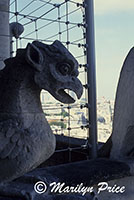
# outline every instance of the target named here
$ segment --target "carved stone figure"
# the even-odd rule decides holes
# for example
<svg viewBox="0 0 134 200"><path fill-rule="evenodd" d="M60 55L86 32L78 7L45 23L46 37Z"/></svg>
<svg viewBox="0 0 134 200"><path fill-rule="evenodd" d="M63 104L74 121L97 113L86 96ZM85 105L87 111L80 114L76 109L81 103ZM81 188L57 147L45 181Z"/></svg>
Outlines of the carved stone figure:
<svg viewBox="0 0 134 200"><path fill-rule="evenodd" d="M14 38L18 39L20 35L24 32L24 28L23 25L17 22L14 22L10 23L10 36L12 37L16 37Z"/></svg>
<svg viewBox="0 0 134 200"><path fill-rule="evenodd" d="M112 134L111 136L101 150L101 156L112 157L110 158L118 159L126 157L133 157L134 155L134 114L133 110L134 106L134 95L133 91L134 83L134 48L132 48L129 52L123 64L122 71L121 69L120 77L117 89L116 96L114 111L114 115L113 126Z"/></svg>
<svg viewBox="0 0 134 200"><path fill-rule="evenodd" d="M35 168L51 156L55 149L55 138L46 119L45 119L40 100L40 95L41 89L45 89L54 97L62 103L73 103L76 101L63 90L68 89L74 91L79 99L82 95L83 89L81 82L77 79L78 73L78 64L76 60L68 50L58 41L56 41L51 45L44 44L38 41L34 41L31 45L30 42L25 49L18 49L16 57L7 59L5 62L6 66L0 73L0 182L4 183L5 182L10 181L18 177Z"/></svg>
<svg viewBox="0 0 134 200"><path fill-rule="evenodd" d="M121 72L117 90L116 97L115 109L113 125L112 142L111 154L110 155L111 157L116 159L122 157L133 157L134 153L134 142L133 144L134 138L134 111L133 113L134 107L134 99L133 101L134 95L133 91L134 83L134 48L132 48L129 52L124 62Z"/></svg>
<svg viewBox="0 0 134 200"><path fill-rule="evenodd" d="M24 32L24 28L23 25L17 22L14 22L10 23L10 57L13 57L13 44L14 40L13 42L13 38L14 36L17 40L18 39L20 35Z"/></svg>

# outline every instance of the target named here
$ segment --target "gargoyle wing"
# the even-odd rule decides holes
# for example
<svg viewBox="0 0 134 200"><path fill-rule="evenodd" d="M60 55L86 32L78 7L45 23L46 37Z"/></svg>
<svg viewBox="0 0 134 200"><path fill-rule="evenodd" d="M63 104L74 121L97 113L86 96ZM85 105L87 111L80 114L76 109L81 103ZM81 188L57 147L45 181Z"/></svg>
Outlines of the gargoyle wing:
<svg viewBox="0 0 134 200"><path fill-rule="evenodd" d="M24 136L25 135L24 131L17 127L19 126L14 121L10 119L2 122L0 122L0 159L6 159L4 158L15 159L21 152L22 154L22 149L24 154L24 150L27 151L28 151L28 148L27 143Z"/></svg>

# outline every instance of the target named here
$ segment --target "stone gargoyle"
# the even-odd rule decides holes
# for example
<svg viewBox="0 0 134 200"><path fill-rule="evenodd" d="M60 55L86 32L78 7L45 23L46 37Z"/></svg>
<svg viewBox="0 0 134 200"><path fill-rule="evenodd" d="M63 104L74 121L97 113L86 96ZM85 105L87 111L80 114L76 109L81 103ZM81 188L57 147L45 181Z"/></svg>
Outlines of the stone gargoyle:
<svg viewBox="0 0 134 200"><path fill-rule="evenodd" d="M12 180L35 168L51 156L55 150L55 138L43 112L40 100L40 95L41 89L45 89L54 97L62 103L74 103L75 101L70 95L65 92L65 88L74 91L79 99L82 95L83 89L82 85L78 78L78 63L71 53L64 47L61 42L57 41L50 45L44 44L38 41L34 41L33 43L29 43L25 49L18 49L15 57L5 60L5 68L0 73L0 183L4 183Z"/></svg>

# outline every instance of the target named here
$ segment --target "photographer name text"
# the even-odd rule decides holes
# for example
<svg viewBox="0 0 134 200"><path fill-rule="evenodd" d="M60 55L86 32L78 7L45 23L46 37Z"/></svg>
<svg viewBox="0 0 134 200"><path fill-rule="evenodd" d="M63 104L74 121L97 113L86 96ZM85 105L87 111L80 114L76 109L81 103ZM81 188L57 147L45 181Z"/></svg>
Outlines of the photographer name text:
<svg viewBox="0 0 134 200"><path fill-rule="evenodd" d="M64 183L59 183L53 182L49 184L49 189L51 193L67 194L72 193L78 193L82 195L83 196L87 194L87 193L91 193L94 192L94 187L92 186L93 187L84 186L84 184L82 183L78 184L75 186L68 186ZM124 187L126 186L121 186L114 184L115 185L110 185L106 182L99 182L96 188L97 188L97 194L101 194L100 193L105 191L106 192L120 194L124 193L126 188ZM34 190L39 194L45 193L47 191L47 187L48 187L45 182L41 181L38 181L34 186Z"/></svg>

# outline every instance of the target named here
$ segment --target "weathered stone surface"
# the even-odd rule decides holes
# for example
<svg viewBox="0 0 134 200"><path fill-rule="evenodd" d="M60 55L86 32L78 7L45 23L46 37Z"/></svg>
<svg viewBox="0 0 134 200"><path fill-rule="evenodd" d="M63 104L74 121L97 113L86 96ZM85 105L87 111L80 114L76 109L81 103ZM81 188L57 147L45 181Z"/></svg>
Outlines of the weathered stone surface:
<svg viewBox="0 0 134 200"><path fill-rule="evenodd" d="M99 183L100 182L113 180L128 176L130 176L130 169L128 165L122 162L119 162L106 159L99 159L95 160L92 160L73 163L62 165L52 167L37 169L14 181L5 184L0 186L0 196L9 197L11 198L16 196L17 200L21 199L22 200L23 198L27 200L58 200L62 199L69 200L84 200L93 199L94 195L90 194L92 193L87 193L87 195L83 196L82 195L78 193L74 194L73 193L63 194L59 194L51 193L50 186L49 184L54 182L59 183L65 183L65 186L74 186L76 187L79 183L79 186L82 182L84 186L94 186L94 185ZM36 193L34 190L34 186L38 181L42 181L47 185L47 189L45 193L41 194Z"/></svg>
<svg viewBox="0 0 134 200"><path fill-rule="evenodd" d="M115 158L133 156L134 152L134 89L133 91L134 85L134 48L132 48L126 58L122 68L119 81L117 90L115 106L114 113L113 129L112 138L112 147L110 157Z"/></svg>
<svg viewBox="0 0 134 200"><path fill-rule="evenodd" d="M10 28L9 27L10 31L10 57L13 57L13 52L14 54L13 47L13 38L14 36L17 40L18 39L20 35L24 32L24 28L23 25L17 22L13 22L9 24Z"/></svg>
<svg viewBox="0 0 134 200"><path fill-rule="evenodd" d="M10 24L10 37L16 37L14 38L18 39L20 35L24 32L24 28L23 25L17 22L13 22L11 23Z"/></svg>
<svg viewBox="0 0 134 200"><path fill-rule="evenodd" d="M68 194L69 195L37 195L39 196L34 199L37 200L97 200L99 199L94 199L94 197L89 195L88 196L84 196L76 195L77 194L72 195ZM0 197L0 200L30 200L31 199L28 199L24 197L25 198L21 197L22 198L20 199L20 197L16 198L12 197L14 198L10 197L9 198L7 197Z"/></svg>
<svg viewBox="0 0 134 200"><path fill-rule="evenodd" d="M40 97L41 88L50 92L55 98L63 103L73 103L75 100L66 93L63 89L70 89L74 91L79 99L82 94L83 88L81 83L77 77L78 75L78 63L68 50L58 41L56 41L51 45L47 45L36 41L31 44L28 44L26 49L18 50L16 56L5 61L6 66L0 73L0 182L3 183L14 179L35 168L47 159L54 153L55 147L55 138L46 119L41 106Z"/></svg>
<svg viewBox="0 0 134 200"><path fill-rule="evenodd" d="M97 194L97 200L133 200L134 198L134 186L133 188L134 182L134 176L130 176L132 177L126 177L119 179L117 179L110 181L107 182L110 187L114 187L116 184L116 189L118 185L120 188L124 186L125 188L125 192L122 193L118 192L120 193L112 192L108 192L108 190L106 190L102 191L98 196ZM117 191L119 191L118 189Z"/></svg>

